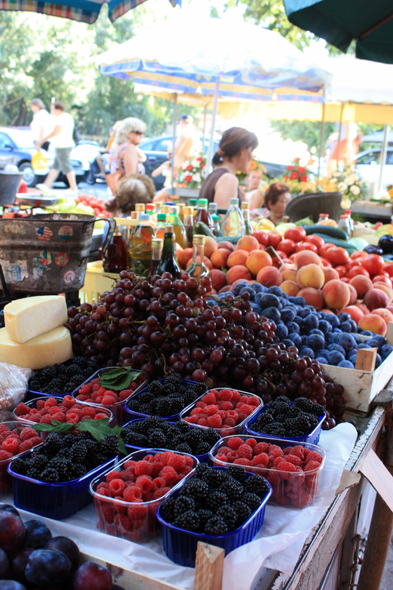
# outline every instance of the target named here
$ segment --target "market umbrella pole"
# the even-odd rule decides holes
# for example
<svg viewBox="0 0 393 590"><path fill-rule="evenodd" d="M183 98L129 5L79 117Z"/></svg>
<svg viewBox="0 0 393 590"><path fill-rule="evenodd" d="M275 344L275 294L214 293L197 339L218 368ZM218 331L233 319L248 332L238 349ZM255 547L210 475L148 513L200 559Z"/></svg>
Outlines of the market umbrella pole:
<svg viewBox="0 0 393 590"><path fill-rule="evenodd" d="M171 194L174 195L174 184L175 164L175 149L176 137L177 121L178 93L174 93L174 104L173 127L172 149L171 168Z"/></svg>
<svg viewBox="0 0 393 590"><path fill-rule="evenodd" d="M204 108L203 123L203 133L202 148L202 152L204 155L205 148L206 130L207 116L207 112L208 108L207 103Z"/></svg>
<svg viewBox="0 0 393 590"><path fill-rule="evenodd" d="M211 130L209 146L207 157L206 176L210 173L211 169L211 163L213 155L214 133L216 117L218 101L219 94L220 78L221 77L217 76L215 86L213 111L212 115Z"/></svg>
<svg viewBox="0 0 393 590"><path fill-rule="evenodd" d="M322 112L321 128L320 135L319 157L318 162L318 178L320 178L321 166L321 161L323 152L324 142L325 120L326 109L326 105L325 102L323 103Z"/></svg>
<svg viewBox="0 0 393 590"><path fill-rule="evenodd" d="M382 188L382 182L383 178L384 166L386 162L387 152L388 141L389 131L389 127L388 125L384 125L384 130L382 146L381 155L380 166L380 170L378 184L378 192L380 192Z"/></svg>
<svg viewBox="0 0 393 590"><path fill-rule="evenodd" d="M338 137L337 156L337 170L339 170L340 154L340 147L342 132L343 116L344 106L344 102L341 103L340 115L339 128Z"/></svg>

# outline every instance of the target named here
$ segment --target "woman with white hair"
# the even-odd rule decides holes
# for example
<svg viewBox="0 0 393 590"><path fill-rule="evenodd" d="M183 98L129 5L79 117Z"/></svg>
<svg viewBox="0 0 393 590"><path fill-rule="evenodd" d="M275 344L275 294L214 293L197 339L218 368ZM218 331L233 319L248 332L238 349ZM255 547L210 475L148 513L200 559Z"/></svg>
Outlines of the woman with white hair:
<svg viewBox="0 0 393 590"><path fill-rule="evenodd" d="M142 163L146 158L145 156L137 146L141 143L146 127L145 123L139 119L130 117L123 120L116 132L115 139L114 157L111 163L111 174L120 171L125 175L138 173L143 174L145 170Z"/></svg>

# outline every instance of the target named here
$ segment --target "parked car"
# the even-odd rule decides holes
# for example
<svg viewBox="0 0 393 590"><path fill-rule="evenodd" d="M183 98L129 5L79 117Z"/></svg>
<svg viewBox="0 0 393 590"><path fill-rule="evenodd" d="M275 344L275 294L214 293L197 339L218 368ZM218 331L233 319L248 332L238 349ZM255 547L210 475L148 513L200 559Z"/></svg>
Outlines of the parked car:
<svg viewBox="0 0 393 590"><path fill-rule="evenodd" d="M371 148L357 154L356 159L355 170L365 182L378 184L380 171L381 153L381 147ZM383 187L389 184L393 184L393 147L388 147L383 175Z"/></svg>
<svg viewBox="0 0 393 590"><path fill-rule="evenodd" d="M35 152L33 136L30 128L16 127L4 127L0 129L0 171L8 164L16 165L23 174L23 179L29 187L33 187L37 183L42 181L44 177L35 174L31 164L32 156ZM84 144L76 146L71 153L71 160L75 174L77 183L83 182L87 178L90 168L90 157L92 157L92 148L99 154L99 148ZM68 185L68 182L64 174L60 173L57 181L63 182ZM49 151L49 165L51 166L55 156L54 151Z"/></svg>

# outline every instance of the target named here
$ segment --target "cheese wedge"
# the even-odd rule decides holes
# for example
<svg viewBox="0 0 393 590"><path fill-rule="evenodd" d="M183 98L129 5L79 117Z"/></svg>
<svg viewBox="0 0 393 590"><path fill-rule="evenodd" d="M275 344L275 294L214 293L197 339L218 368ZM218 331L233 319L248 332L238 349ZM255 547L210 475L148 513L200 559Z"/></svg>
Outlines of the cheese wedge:
<svg viewBox="0 0 393 590"><path fill-rule="evenodd" d="M8 334L11 339L18 343L24 343L56 328L64 324L67 320L67 311L65 298L61 296L37 296L33 297L20 299L13 301L5 306L4 313L5 326Z"/></svg>
<svg viewBox="0 0 393 590"><path fill-rule="evenodd" d="M3 362L35 370L59 363L63 363L73 357L71 336L69 330L62 325L25 343L17 343L10 338L5 327L0 329L0 362Z"/></svg>

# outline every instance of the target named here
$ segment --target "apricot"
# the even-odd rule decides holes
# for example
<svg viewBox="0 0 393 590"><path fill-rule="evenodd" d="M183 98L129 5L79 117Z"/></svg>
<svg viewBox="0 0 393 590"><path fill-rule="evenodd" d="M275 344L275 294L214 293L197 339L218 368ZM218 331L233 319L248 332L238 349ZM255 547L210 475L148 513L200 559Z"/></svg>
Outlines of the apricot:
<svg viewBox="0 0 393 590"><path fill-rule="evenodd" d="M230 254L227 260L227 265L229 268L234 266L241 265L245 266L246 261L249 255L249 252L245 250L237 249Z"/></svg>
<svg viewBox="0 0 393 590"><path fill-rule="evenodd" d="M325 280L325 276L323 270L319 265L315 264L309 264L304 266L303 266L298 270L296 280L297 284L302 288L311 287L316 289L320 289L324 284Z"/></svg>
<svg viewBox="0 0 393 590"><path fill-rule="evenodd" d="M245 266L241 265L236 265L231 267L228 271L226 276L227 282L231 286L235 281L240 279L249 280L252 278L251 274L247 268Z"/></svg>
<svg viewBox="0 0 393 590"><path fill-rule="evenodd" d="M280 270L282 273L283 280L288 281L292 281L296 283L297 275L297 271L294 269L289 269L282 271Z"/></svg>
<svg viewBox="0 0 393 590"><path fill-rule="evenodd" d="M245 250L249 252L259 249L259 242L256 237L254 237L251 235L246 235L241 238L240 239L237 244L235 249L238 250Z"/></svg>
<svg viewBox="0 0 393 590"><path fill-rule="evenodd" d="M354 305L353 305L346 307L338 312L338 315L342 313L348 313L354 321L358 324L359 321L364 315L363 311L358 307Z"/></svg>
<svg viewBox="0 0 393 590"><path fill-rule="evenodd" d="M344 308L349 304L350 298L350 290L348 285L340 280L332 280L327 283L324 287L322 292L324 300L326 304L329 308L338 310Z"/></svg>
<svg viewBox="0 0 393 590"><path fill-rule="evenodd" d="M387 294L383 290L375 288L376 289L370 289L367 293L364 298L364 304L372 311L379 308L386 308L389 303L389 298Z"/></svg>
<svg viewBox="0 0 393 590"><path fill-rule="evenodd" d="M251 251L246 261L246 266L253 275L257 275L260 270L265 267L270 266L273 264L271 256L266 252L258 249L258 250ZM236 250L235 252L232 254L236 254Z"/></svg>
<svg viewBox="0 0 393 590"><path fill-rule="evenodd" d="M390 310L382 308L378 309L376 309L372 311L372 314L376 314L383 318L384 319L386 323L391 322L393 322L393 314Z"/></svg>
<svg viewBox="0 0 393 590"><path fill-rule="evenodd" d="M258 272L257 277L257 282L267 287L280 285L282 282L282 277L281 273L278 269L273 266L268 266L263 268Z"/></svg>
<svg viewBox="0 0 393 590"><path fill-rule="evenodd" d="M212 254L219 248L215 239L209 236L206 236L205 239L204 250L205 256L206 256L210 259Z"/></svg>
<svg viewBox="0 0 393 590"><path fill-rule="evenodd" d="M337 272L333 268L326 266L325 265L322 269L325 279L324 284L332 280L339 279L339 276Z"/></svg>
<svg viewBox="0 0 393 590"><path fill-rule="evenodd" d="M369 314L370 314L370 311L367 306L363 303L357 303L356 302L355 307L357 307L362 311L364 315Z"/></svg>
<svg viewBox="0 0 393 590"><path fill-rule="evenodd" d="M235 249L234 245L231 242L227 241L221 241L223 242L218 242L218 249L226 249L230 251L231 252Z"/></svg>
<svg viewBox="0 0 393 590"><path fill-rule="evenodd" d="M320 264L320 258L317 254L313 252L308 250L304 250L304 251L299 252L294 255L294 259L296 263L298 269L304 266L311 264L315 264L319 266Z"/></svg>
<svg viewBox="0 0 393 590"><path fill-rule="evenodd" d="M214 251L210 258L210 260L214 268L219 268L217 269L226 268L227 266L227 260L229 256L232 253L228 250L223 248L219 248L215 251Z"/></svg>
<svg viewBox="0 0 393 590"><path fill-rule="evenodd" d="M193 249L191 248L186 248L178 253L178 260L180 265L183 269L187 268L188 265L189 267L189 263L192 258L193 253Z"/></svg>
<svg viewBox="0 0 393 590"><path fill-rule="evenodd" d="M210 272L210 276L212 281L213 288L217 291L218 291L226 285L227 285L227 282L225 273L220 270L216 269L213 268Z"/></svg>
<svg viewBox="0 0 393 590"><path fill-rule="evenodd" d="M311 305L318 310L322 308L324 303L321 291L310 287L308 287L303 289L298 292L297 296L300 296L304 298L307 305Z"/></svg>
<svg viewBox="0 0 393 590"><path fill-rule="evenodd" d="M373 284L369 278L363 275L357 275L351 279L349 284L353 286L357 293L358 299L363 299L366 294L369 290L373 288Z"/></svg>
<svg viewBox="0 0 393 590"><path fill-rule="evenodd" d="M280 284L280 288L281 288L283 292L287 293L288 296L296 296L300 290L299 287L296 282L289 280L285 280Z"/></svg>
<svg viewBox="0 0 393 590"><path fill-rule="evenodd" d="M387 325L384 319L380 316L376 314L367 314L362 317L357 325L363 330L368 330L373 333L385 336L387 331Z"/></svg>

